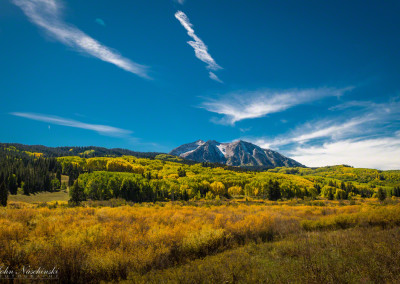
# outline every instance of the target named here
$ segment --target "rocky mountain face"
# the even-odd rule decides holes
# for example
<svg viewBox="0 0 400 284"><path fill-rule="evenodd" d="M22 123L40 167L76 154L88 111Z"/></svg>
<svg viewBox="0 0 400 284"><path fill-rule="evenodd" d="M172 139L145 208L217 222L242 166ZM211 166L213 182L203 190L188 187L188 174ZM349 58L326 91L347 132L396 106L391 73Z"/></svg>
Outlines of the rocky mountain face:
<svg viewBox="0 0 400 284"><path fill-rule="evenodd" d="M260 147L251 143L241 140L230 143L221 143L214 140L210 140L206 142L199 140L194 142L182 145L172 150L169 154L181 157L185 159L201 162L206 162L219 163L234 166L251 166L280 167L284 166L289 167L303 167L305 166L294 160L284 156L275 151L268 149L263 149Z"/></svg>

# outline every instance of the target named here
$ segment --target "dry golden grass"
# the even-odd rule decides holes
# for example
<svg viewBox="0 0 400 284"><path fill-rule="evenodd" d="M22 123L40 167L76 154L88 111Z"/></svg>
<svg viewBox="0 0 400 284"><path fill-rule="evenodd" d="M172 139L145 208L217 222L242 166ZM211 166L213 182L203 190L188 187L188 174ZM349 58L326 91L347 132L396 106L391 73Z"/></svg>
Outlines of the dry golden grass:
<svg viewBox="0 0 400 284"><path fill-rule="evenodd" d="M251 244L202 259L195 260L186 264L163 270L154 270L143 275L131 273L125 283L263 283L400 283L400 245L398 241L400 237L400 228L389 229L385 230L377 228L358 228L328 232L303 233L292 235L280 241L260 244Z"/></svg>
<svg viewBox="0 0 400 284"><path fill-rule="evenodd" d="M211 205L216 203L200 202L194 206L190 205L183 206L178 203L146 204L132 206L110 207L79 207L73 208L63 207L51 208L12 202L7 208L0 209L0 266L19 268L23 265L50 267L57 266L60 270L60 280L64 282L80 283L97 282L101 280L122 280L128 277L142 277L151 271L170 268L204 257L248 244L259 244L272 241L278 245L293 236L304 234L308 231L331 230L350 227L358 227L369 228L373 227L384 228L394 227L400 225L400 207L397 203L390 205L381 205L375 201L365 204L342 206L338 202L325 203L329 206L310 206L286 202L282 203L258 201L232 201L220 206Z"/></svg>
<svg viewBox="0 0 400 284"><path fill-rule="evenodd" d="M17 202L33 203L52 202L58 201L60 202L64 202L68 201L70 197L69 196L68 192L64 191L58 191L56 192L40 192L33 194L27 195L21 194L13 195L9 195L8 201L9 201L11 205L12 203Z"/></svg>

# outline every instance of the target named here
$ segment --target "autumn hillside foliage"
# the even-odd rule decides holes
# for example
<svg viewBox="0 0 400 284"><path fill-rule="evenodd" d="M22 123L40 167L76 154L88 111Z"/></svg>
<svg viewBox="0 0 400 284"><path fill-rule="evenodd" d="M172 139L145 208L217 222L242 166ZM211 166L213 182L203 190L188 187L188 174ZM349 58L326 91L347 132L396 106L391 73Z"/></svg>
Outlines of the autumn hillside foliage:
<svg viewBox="0 0 400 284"><path fill-rule="evenodd" d="M236 171L220 167L212 167L202 164L189 165L162 159L147 159L130 156L123 156L118 158L108 157L84 158L76 157L58 157L63 173L71 177L70 173L76 171L80 174L76 176L84 187L87 199L104 200L112 198L123 198L133 202L176 200L187 200L204 198L213 199L218 196L230 198L240 196L258 197L271 200L288 200L294 198L308 198L315 199L320 197L339 200L350 199L357 196L364 197L374 197L380 189L384 192L385 196L400 196L400 173L396 171L388 171L384 172L376 170L356 169L346 166L339 166L314 169L304 168L277 168L262 172L244 171Z"/></svg>
<svg viewBox="0 0 400 284"><path fill-rule="evenodd" d="M30 152L20 145L17 147L4 144L0 149L0 178L6 189L1 191L15 195L20 188L26 196L43 191L54 191L67 188L74 189L74 182L78 179L79 185L84 188L82 199L107 200L114 198L123 198L132 202L189 200L198 199L233 198L246 196L272 200L313 199L323 198L341 200L351 199L358 196L365 198L380 196L382 200L390 196L400 197L400 171L382 171L370 169L356 169L346 165L318 168L276 168L261 172L237 167L231 167L208 163L196 163L166 154L129 156L121 153L129 153L115 149L108 153L119 153L118 156L98 156L102 151L97 148L81 148L77 156L65 156L66 152L73 154L78 150L55 149L47 151L42 147L33 147ZM59 150L64 154L58 158L51 157ZM44 153L34 151L42 148ZM77 204L81 201L77 200L73 204ZM68 177L65 181L61 176Z"/></svg>

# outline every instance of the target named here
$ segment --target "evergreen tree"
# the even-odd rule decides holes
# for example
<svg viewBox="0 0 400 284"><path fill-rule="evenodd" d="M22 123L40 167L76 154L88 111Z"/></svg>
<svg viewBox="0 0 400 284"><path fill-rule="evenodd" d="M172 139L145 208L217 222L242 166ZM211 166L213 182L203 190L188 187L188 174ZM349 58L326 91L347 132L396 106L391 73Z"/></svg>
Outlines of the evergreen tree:
<svg viewBox="0 0 400 284"><path fill-rule="evenodd" d="M56 177L59 181L61 185L61 171L59 168L56 173Z"/></svg>
<svg viewBox="0 0 400 284"><path fill-rule="evenodd" d="M379 186L377 193L377 197L380 201L384 201L386 198L386 191L385 191L381 188Z"/></svg>
<svg viewBox="0 0 400 284"><path fill-rule="evenodd" d="M268 188L267 191L269 200L275 201L281 198L281 194L279 182L277 181L275 181L269 180L268 184Z"/></svg>
<svg viewBox="0 0 400 284"><path fill-rule="evenodd" d="M280 185L278 181L275 181L274 183L274 187L273 194L274 192L273 200L277 200L281 198L281 194Z"/></svg>
<svg viewBox="0 0 400 284"><path fill-rule="evenodd" d="M398 186L396 187L394 187L393 192L393 196L398 197L400 197L400 187Z"/></svg>
<svg viewBox="0 0 400 284"><path fill-rule="evenodd" d="M73 204L74 205L79 205L81 202L82 201L86 200L86 198L83 187L81 187L77 179L75 181L69 192L70 198L69 202Z"/></svg>
<svg viewBox="0 0 400 284"><path fill-rule="evenodd" d="M30 195L31 189L31 183L29 177L26 181L22 182L22 187L21 185L24 194L26 195Z"/></svg>
<svg viewBox="0 0 400 284"><path fill-rule="evenodd" d="M181 177L185 177L186 175L186 173L185 168L184 170L181 166L178 170L178 176Z"/></svg>
<svg viewBox="0 0 400 284"><path fill-rule="evenodd" d="M147 180L151 180L152 176L150 171L145 174L147 175L145 175Z"/></svg>
<svg viewBox="0 0 400 284"><path fill-rule="evenodd" d="M8 189L5 182L3 174L0 178L0 205L5 207L6 205L7 207L8 193Z"/></svg>
<svg viewBox="0 0 400 284"><path fill-rule="evenodd" d="M126 200L131 200L131 198L130 198L132 194L131 193L133 189L133 185L131 180L126 178L122 181L120 189L120 196Z"/></svg>
<svg viewBox="0 0 400 284"><path fill-rule="evenodd" d="M10 194L14 194L13 195L17 194L18 186L18 182L17 178L15 174L10 174L8 178L8 186Z"/></svg>
<svg viewBox="0 0 400 284"><path fill-rule="evenodd" d="M315 182L314 187L317 191L319 195L321 192L321 187L317 182L316 184Z"/></svg>
<svg viewBox="0 0 400 284"><path fill-rule="evenodd" d="M328 200L333 200L334 198L333 190L330 189L327 196Z"/></svg>

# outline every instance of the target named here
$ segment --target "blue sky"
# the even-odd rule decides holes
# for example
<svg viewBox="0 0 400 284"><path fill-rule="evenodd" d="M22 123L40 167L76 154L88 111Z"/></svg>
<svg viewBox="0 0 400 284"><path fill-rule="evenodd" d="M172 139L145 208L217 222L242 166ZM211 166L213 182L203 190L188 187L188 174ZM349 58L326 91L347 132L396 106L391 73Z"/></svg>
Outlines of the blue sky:
<svg viewBox="0 0 400 284"><path fill-rule="evenodd" d="M1 108L0 141L52 146L81 145L128 148L133 150L167 152L179 145L200 139L226 142L242 139L279 151L309 166L320 166L346 163L354 166L387 169L400 169L400 18L400 1L242 1L238 0L134 1L111 1L5 0L0 2L0 76Z"/></svg>

